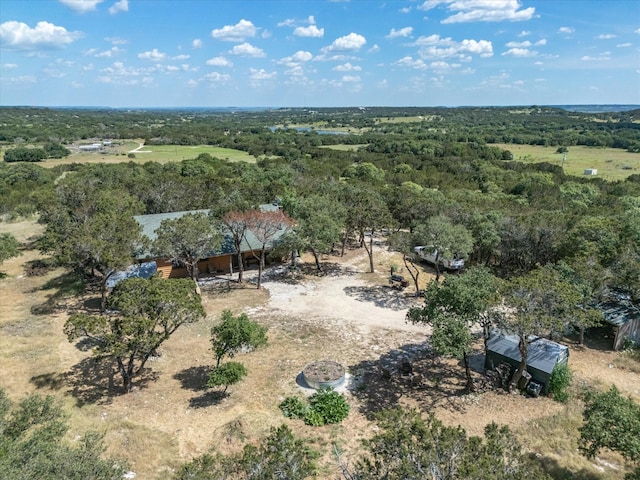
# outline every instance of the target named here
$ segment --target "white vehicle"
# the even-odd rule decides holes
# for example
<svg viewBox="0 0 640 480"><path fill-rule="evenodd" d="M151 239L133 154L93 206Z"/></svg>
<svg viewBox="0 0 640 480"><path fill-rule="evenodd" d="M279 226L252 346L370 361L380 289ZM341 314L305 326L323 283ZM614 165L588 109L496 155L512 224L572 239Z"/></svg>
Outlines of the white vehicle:
<svg viewBox="0 0 640 480"><path fill-rule="evenodd" d="M427 247L423 246L418 246L414 248L415 253L423 260L434 265L438 254L438 250L432 250ZM454 258L439 258L439 265L443 268L449 270L460 270L464 268L464 259L458 258L455 255Z"/></svg>

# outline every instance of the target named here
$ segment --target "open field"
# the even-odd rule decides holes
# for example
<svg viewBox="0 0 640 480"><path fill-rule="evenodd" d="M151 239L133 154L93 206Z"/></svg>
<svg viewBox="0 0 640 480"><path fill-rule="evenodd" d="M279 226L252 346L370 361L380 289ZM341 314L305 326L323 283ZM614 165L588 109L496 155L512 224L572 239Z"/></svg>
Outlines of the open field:
<svg viewBox="0 0 640 480"><path fill-rule="evenodd" d="M8 276L0 280L0 385L15 400L30 392L53 395L61 400L70 416L70 439L89 429L104 432L109 454L125 458L139 479L166 479L177 465L214 447L223 452L236 451L268 433L270 427L287 423L297 435L307 438L323 453L319 478L339 478L340 471L331 452L333 443L341 448L344 460L352 460L360 448L360 440L372 435L374 427L369 418L372 411L401 404L434 413L448 425L462 425L470 434L479 435L487 422L508 423L525 444L525 449L537 455L557 479L620 480L624 474L619 456L605 453L591 463L576 452L582 405L577 399L564 406L547 398L532 399L495 390L475 395L460 395L465 376L458 362L433 356L428 345L428 328L404 323L406 308L421 301L413 296L413 287L400 291L390 288L386 280L391 265L403 265L398 255L379 245L374 255L376 274L366 273L367 258L360 249L350 250L345 257L331 256L324 258L325 274L319 277L308 263L300 276L292 278L272 270L262 290L230 283L230 289L202 290L207 319L180 329L164 345L130 395L119 395L120 380L110 364L95 361L89 353L68 342L62 331L70 307L92 309L96 299L90 294L79 299L68 295L73 289L63 270L55 269L38 276L26 276L25 264L42 256L27 247L21 256L4 262L0 267ZM352 411L341 425L316 428L283 417L277 406L288 395L305 395L294 379L308 362L323 358L334 359L346 365L354 383L345 393ZM249 376L223 396L202 388L213 362L208 333L223 309L243 312L269 327L269 346L259 351L235 357L249 369ZM575 371L576 385L593 385L604 389L614 382L623 393L640 401L640 374L631 367L635 362L595 341L584 348L571 347L570 367ZM425 382L412 388L405 377L381 378L378 365L381 360L391 360L403 353L409 355ZM0 224L0 232L12 232L21 242L30 242L43 228L33 221ZM480 344L472 357L476 378L481 378L482 353ZM424 265L419 288L424 287L434 272Z"/></svg>
<svg viewBox="0 0 640 480"><path fill-rule="evenodd" d="M155 145L145 146L140 142L132 140L126 140L105 148L104 153L96 152L81 152L72 147L72 154L62 159L49 159L38 164L44 167L52 167L63 164L76 163L120 163L133 162L142 164L151 161L163 163L193 159L203 153L207 153L213 157L229 160L235 162L241 161L255 163L256 159L245 152L238 150L205 145L195 146L165 145ZM128 153L133 153L136 158L129 158Z"/></svg>
<svg viewBox="0 0 640 480"><path fill-rule="evenodd" d="M319 147L322 148L334 150L341 151L357 151L359 148L366 147L366 144L357 144L353 145L347 144L338 144L334 145L326 145Z"/></svg>
<svg viewBox="0 0 640 480"><path fill-rule="evenodd" d="M598 170L597 177L611 181L622 180L631 175L640 173L640 154L628 152L620 149L579 146L568 147L567 157L563 167L566 174L578 176L584 176L584 170L594 168ZM562 154L556 153L558 147L550 147L526 145L502 144L493 144L493 145L510 151L514 155L514 160L529 163L547 162L558 166L562 165Z"/></svg>

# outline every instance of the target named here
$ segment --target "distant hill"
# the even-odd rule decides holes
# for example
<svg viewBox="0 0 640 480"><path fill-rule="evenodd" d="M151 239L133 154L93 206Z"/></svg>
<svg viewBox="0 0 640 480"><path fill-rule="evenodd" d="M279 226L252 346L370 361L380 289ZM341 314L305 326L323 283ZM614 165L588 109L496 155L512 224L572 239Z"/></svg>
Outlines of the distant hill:
<svg viewBox="0 0 640 480"><path fill-rule="evenodd" d="M633 110L640 109L640 105L627 104L613 105L601 105L595 104L593 105L553 105L553 107L560 108L568 111L584 113L595 113L618 112L630 111Z"/></svg>

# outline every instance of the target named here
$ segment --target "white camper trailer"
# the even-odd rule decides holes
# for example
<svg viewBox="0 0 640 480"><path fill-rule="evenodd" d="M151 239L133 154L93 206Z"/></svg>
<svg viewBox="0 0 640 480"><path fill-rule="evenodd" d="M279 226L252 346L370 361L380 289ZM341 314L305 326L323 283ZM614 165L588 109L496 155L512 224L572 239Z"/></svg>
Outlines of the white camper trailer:
<svg viewBox="0 0 640 480"><path fill-rule="evenodd" d="M418 246L414 248L415 253L423 260L434 265L435 265L436 259L438 255L438 251L430 249L424 246ZM439 258L439 265L443 268L447 270L460 270L464 268L464 259L455 257L451 258Z"/></svg>

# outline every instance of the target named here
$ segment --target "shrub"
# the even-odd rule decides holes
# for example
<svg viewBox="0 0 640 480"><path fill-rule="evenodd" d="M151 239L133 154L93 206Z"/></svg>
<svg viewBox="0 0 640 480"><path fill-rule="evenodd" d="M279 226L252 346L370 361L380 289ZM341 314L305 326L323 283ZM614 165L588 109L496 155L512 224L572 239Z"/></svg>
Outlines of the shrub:
<svg viewBox="0 0 640 480"><path fill-rule="evenodd" d="M312 426L321 426L325 424L324 418L319 412L311 408L307 410L307 411L304 417L305 424Z"/></svg>
<svg viewBox="0 0 640 480"><path fill-rule="evenodd" d="M568 388L570 386L572 379L572 373L567 364L563 364L559 365L556 365L550 378L548 390L550 395L557 401L563 403L567 401L569 397Z"/></svg>
<svg viewBox="0 0 640 480"><path fill-rule="evenodd" d="M348 416L349 410L349 405L341 394L330 389L322 389L310 397L309 401L311 410L316 411L323 419L324 423L328 424L339 423Z"/></svg>
<svg viewBox="0 0 640 480"><path fill-rule="evenodd" d="M287 397L279 406L285 417L289 418L300 419L304 419L309 407L303 401L296 397Z"/></svg>

